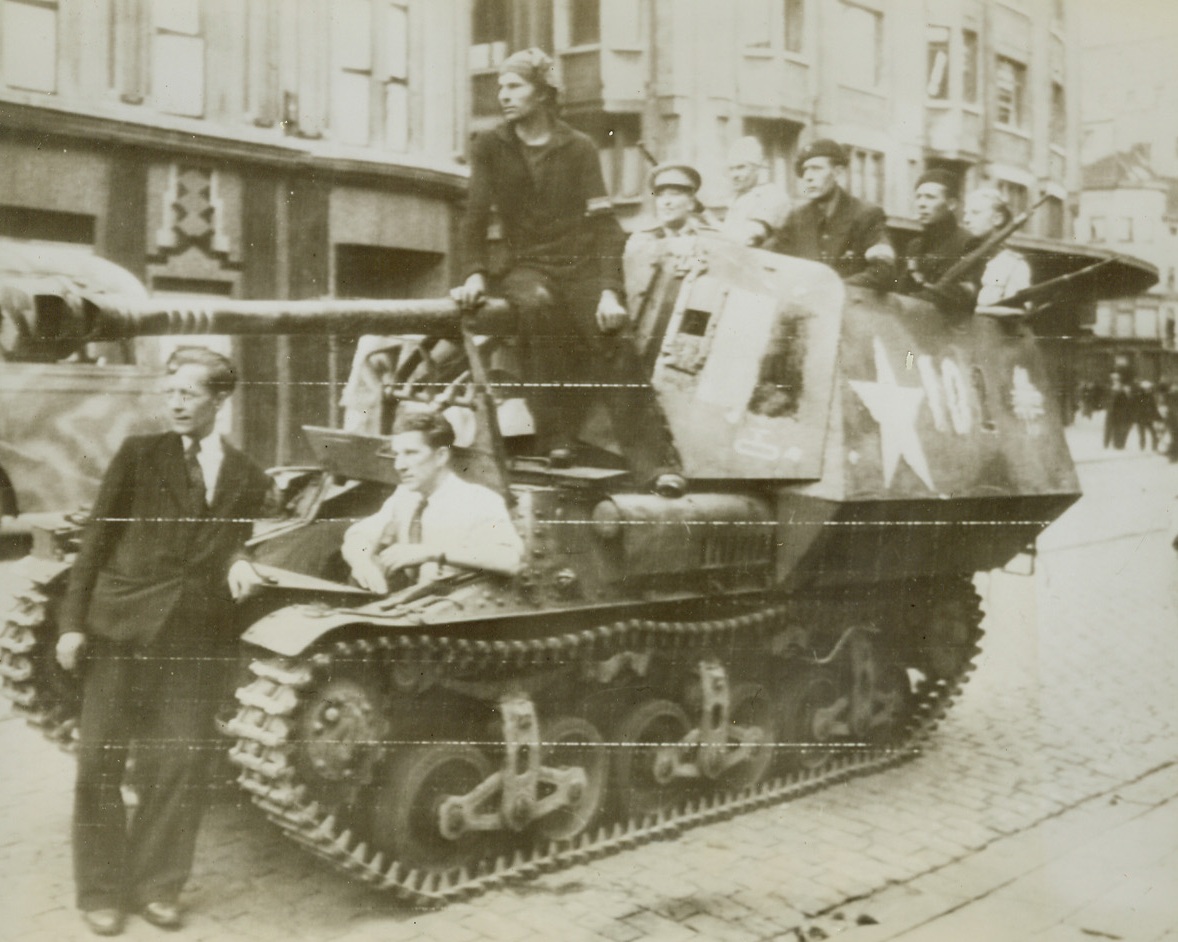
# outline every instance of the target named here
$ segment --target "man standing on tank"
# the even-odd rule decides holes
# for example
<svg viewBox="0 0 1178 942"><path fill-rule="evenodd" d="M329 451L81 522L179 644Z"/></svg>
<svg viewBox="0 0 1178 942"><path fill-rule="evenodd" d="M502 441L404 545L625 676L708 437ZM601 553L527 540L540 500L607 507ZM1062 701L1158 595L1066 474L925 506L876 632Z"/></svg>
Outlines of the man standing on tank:
<svg viewBox="0 0 1178 942"><path fill-rule="evenodd" d="M263 580L239 552L250 531L250 520L265 514L271 481L253 462L214 433L217 413L235 388L235 370L225 357L204 348L179 348L168 361L164 390L170 432L127 438L104 475L58 617L57 659L65 669L81 671L83 688L73 826L73 845L77 903L90 930L102 936L121 933L127 912L136 912L157 927L174 931L182 924L177 900L192 868L198 826L206 804L214 755L221 750L213 720L225 693L226 669L235 659L232 600L250 594ZM132 743L139 803L129 823L120 788Z"/></svg>
<svg viewBox="0 0 1178 942"><path fill-rule="evenodd" d="M895 285L895 255L886 231L886 218L882 209L851 196L842 185L848 160L845 148L831 139L819 139L802 148L795 161L795 172L801 179L805 203L790 212L781 228L765 247L779 253L821 262L831 267L848 282L888 291Z"/></svg>
<svg viewBox="0 0 1178 942"><path fill-rule="evenodd" d="M958 223L959 182L950 171L935 168L924 171L917 180L914 195L915 211L922 231L907 242L902 255L901 292L917 296L934 303L946 313L967 314L974 310L984 261L953 279L951 283L942 285L941 280L977 243L975 237Z"/></svg>
<svg viewBox="0 0 1178 942"><path fill-rule="evenodd" d="M474 309L492 288L508 300L517 317L524 379L541 449L557 467L574 461L575 436L598 387L603 389L618 443L638 480L666 490L682 489L678 458L650 389L642 383L630 333L621 262L625 239L605 187L594 142L558 118L552 58L534 47L512 54L500 67L498 100L505 120L498 128L476 136L472 146L470 186L466 213L460 228L460 252L467 279L452 294L463 308ZM498 214L509 256L508 269L492 282L487 230L493 209Z"/></svg>

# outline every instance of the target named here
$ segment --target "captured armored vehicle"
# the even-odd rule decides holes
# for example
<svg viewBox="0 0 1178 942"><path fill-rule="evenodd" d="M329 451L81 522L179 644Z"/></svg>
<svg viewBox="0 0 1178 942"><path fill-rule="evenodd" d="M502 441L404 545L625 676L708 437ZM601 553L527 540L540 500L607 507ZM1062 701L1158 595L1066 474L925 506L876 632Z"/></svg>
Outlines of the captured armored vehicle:
<svg viewBox="0 0 1178 942"><path fill-rule="evenodd" d="M466 318L449 302L221 302L172 308L147 302L45 297L34 306L80 337L118 337L144 333L374 333L406 335L375 359L388 409L443 408L466 433L455 465L506 496L528 553L524 570L511 579L472 571L377 598L349 584L337 550L348 522L375 509L397 480L382 436L309 428L323 471L285 474L288 518L259 526L252 551L270 580L242 640L252 662L228 728L240 783L266 815L295 840L352 877L418 902L445 901L762 805L909 757L959 692L979 645L981 612L971 575L1007 564L1078 497L1077 480L1027 319L949 318L924 301L846 286L829 268L704 237L685 256L629 258L627 276L636 337L691 486L683 497L659 496L636 486L620 461L559 469L520 453L498 426L510 386L494 360L513 332L510 313L497 301ZM3 668L26 690L40 690L34 649L52 629L53 586L44 583L8 617Z"/></svg>

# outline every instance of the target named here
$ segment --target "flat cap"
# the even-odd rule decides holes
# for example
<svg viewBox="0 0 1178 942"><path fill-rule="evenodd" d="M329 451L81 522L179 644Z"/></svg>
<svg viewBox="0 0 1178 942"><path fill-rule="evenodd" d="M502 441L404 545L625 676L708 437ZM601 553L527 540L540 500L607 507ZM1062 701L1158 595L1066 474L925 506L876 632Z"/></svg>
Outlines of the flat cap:
<svg viewBox="0 0 1178 942"><path fill-rule="evenodd" d="M798 153L795 160L794 168L797 176L801 176L805 162L812 158L823 157L828 158L835 165L846 166L848 162L847 152L840 144L831 139L819 139L804 146Z"/></svg>
<svg viewBox="0 0 1178 942"><path fill-rule="evenodd" d="M926 170L918 177L914 189L919 189L925 182L940 185L945 188L947 194L951 197L956 197L959 192L959 181L956 175L947 170L936 168Z"/></svg>
<svg viewBox="0 0 1178 942"><path fill-rule="evenodd" d="M691 165L676 163L665 163L657 166L650 173L650 184L652 191L656 192L661 188L669 186L679 187L688 190L694 194L698 191L702 184L701 174Z"/></svg>

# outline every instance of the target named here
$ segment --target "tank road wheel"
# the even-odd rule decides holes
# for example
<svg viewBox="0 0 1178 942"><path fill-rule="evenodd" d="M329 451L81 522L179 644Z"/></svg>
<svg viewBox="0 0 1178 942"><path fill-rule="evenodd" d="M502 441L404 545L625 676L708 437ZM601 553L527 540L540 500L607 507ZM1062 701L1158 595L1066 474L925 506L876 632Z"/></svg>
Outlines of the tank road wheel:
<svg viewBox="0 0 1178 942"><path fill-rule="evenodd" d="M834 675L826 670L810 668L801 671L784 686L777 711L779 746L784 753L784 764L789 771L815 772L827 765L833 756L833 750L821 747L822 743L833 742L844 738L849 732L847 718L849 698L841 693Z"/></svg>
<svg viewBox="0 0 1178 942"><path fill-rule="evenodd" d="M300 763L309 781L319 785L319 797L331 804L352 804L357 787L371 783L374 766L380 755L379 745L387 729L381 710L381 696L361 681L346 676L330 679L313 693L300 719Z"/></svg>
<svg viewBox="0 0 1178 942"><path fill-rule="evenodd" d="M545 727L541 726L541 762L543 766L559 769L582 768L588 781L575 797L572 804L557 810L536 821L533 826L536 833L543 838L560 841L573 839L593 826L603 809L607 782L608 757L601 734L593 724L581 718L568 716L556 718ZM538 797L543 799L543 790Z"/></svg>
<svg viewBox="0 0 1178 942"><path fill-rule="evenodd" d="M623 816L642 817L669 806L677 792L674 772L676 763L675 748L692 727L684 710L670 700L651 700L639 704L628 712L618 725L614 740L615 755L612 764L612 785Z"/></svg>
<svg viewBox="0 0 1178 942"><path fill-rule="evenodd" d="M372 810L372 835L374 844L411 868L442 872L476 861L487 848L487 831L462 832L453 838L443 835L439 814L442 804L449 798L468 794L492 774L491 762L477 749L469 745L438 743L411 747L393 759L382 784L377 791Z"/></svg>
<svg viewBox="0 0 1178 942"><path fill-rule="evenodd" d="M753 742L747 743L750 749L745 759L724 772L718 780L723 788L738 790L755 785L763 779L770 768L773 758L773 707L768 691L761 684L746 682L735 685L730 697L729 724L746 732L756 729L760 731Z"/></svg>

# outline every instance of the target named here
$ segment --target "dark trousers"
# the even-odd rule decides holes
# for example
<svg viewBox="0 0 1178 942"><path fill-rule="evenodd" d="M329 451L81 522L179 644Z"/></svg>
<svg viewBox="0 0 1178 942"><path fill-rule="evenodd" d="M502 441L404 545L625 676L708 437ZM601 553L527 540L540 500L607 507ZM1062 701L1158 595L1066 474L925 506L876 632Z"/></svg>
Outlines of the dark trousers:
<svg viewBox="0 0 1178 942"><path fill-rule="evenodd" d="M601 290L589 264L548 265L535 262L515 267L504 276L498 288L516 312L523 377L541 449L571 446L594 401L600 398L607 407L616 440L634 475L644 484L663 471L678 471L681 463L647 377L643 375L630 330L602 333L595 318Z"/></svg>
<svg viewBox="0 0 1178 942"><path fill-rule="evenodd" d="M87 642L73 828L73 842L77 905L84 910L113 907L135 909L149 901L175 902L191 871L198 827L208 800L210 771L224 742L215 735L213 719L224 690L224 661L169 642L165 635L145 647L92 637ZM133 779L139 802L128 818L121 790L130 744L135 744Z"/></svg>

